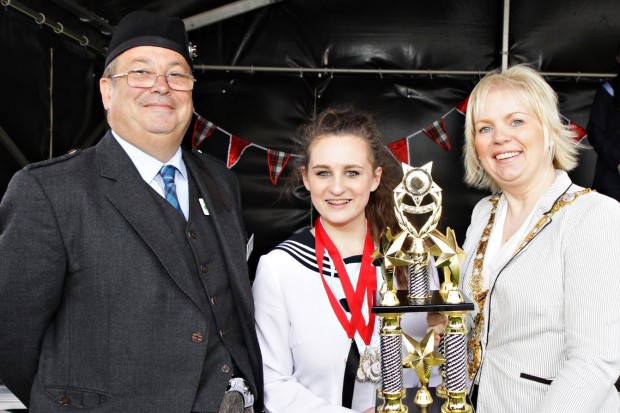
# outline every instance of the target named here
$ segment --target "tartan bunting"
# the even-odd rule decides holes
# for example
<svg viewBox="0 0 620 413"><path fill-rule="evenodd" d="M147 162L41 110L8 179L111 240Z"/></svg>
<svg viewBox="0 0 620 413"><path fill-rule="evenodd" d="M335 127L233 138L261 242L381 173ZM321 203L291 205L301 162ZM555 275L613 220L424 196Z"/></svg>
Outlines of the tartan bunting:
<svg viewBox="0 0 620 413"><path fill-rule="evenodd" d="M450 151L452 148L445 126L443 119L439 120L440 121L435 121L430 125L423 129L423 133L445 150Z"/></svg>
<svg viewBox="0 0 620 413"><path fill-rule="evenodd" d="M234 167L248 147L254 146L267 152L267 160L270 179L273 185L277 184L279 179L291 157L298 157L298 155L270 149L261 146L233 135L199 115L195 112L196 118L192 139L192 147L195 148L202 144L217 129L229 136L229 142L227 158L227 165L229 169ZM435 121L423 129L413 133L404 138L385 145L391 154L400 162L409 164L410 160L409 153L409 140L422 132L447 152L452 150L452 145L443 119L455 110L464 115L466 111L469 96L449 111L439 120ZM586 130L562 115L563 122L571 128L578 135L574 138L579 142L587 136Z"/></svg>
<svg viewBox="0 0 620 413"><path fill-rule="evenodd" d="M248 147L254 145L250 142L242 139L236 136L232 135L230 137L229 144L227 160L227 166L230 170L239 160L244 151L248 148Z"/></svg>
<svg viewBox="0 0 620 413"><path fill-rule="evenodd" d="M408 139L405 138L398 141L393 142L387 145L388 148L394 157L398 160L403 163L409 164L409 150Z"/></svg>
<svg viewBox="0 0 620 413"><path fill-rule="evenodd" d="M211 122L207 120L195 112L194 113L196 116L196 120L194 124L194 128L192 136L192 149L196 148L206 139L211 136L217 127Z"/></svg>
<svg viewBox="0 0 620 413"><path fill-rule="evenodd" d="M268 149L267 152L268 167L271 181L273 185L276 185L279 178L291 156L291 154L279 151Z"/></svg>

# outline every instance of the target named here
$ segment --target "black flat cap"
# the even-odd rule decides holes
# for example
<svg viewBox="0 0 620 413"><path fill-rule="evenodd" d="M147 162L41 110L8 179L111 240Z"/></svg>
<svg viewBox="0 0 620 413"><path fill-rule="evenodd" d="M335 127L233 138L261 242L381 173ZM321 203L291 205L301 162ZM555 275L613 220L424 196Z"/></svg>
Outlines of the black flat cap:
<svg viewBox="0 0 620 413"><path fill-rule="evenodd" d="M179 18L163 16L149 11L139 10L130 13L123 17L114 30L107 52L105 62L105 68L115 58L122 53L132 48L140 46L153 46L166 48L177 52L182 55L191 67L192 66L187 35L183 21Z"/></svg>

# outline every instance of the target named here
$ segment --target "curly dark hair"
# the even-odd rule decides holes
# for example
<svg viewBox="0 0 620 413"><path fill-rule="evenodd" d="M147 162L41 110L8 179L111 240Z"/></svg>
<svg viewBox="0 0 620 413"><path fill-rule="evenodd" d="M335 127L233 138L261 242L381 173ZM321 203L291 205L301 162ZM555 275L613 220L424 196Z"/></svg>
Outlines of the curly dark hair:
<svg viewBox="0 0 620 413"><path fill-rule="evenodd" d="M301 156L295 159L295 182L300 183L302 170L308 167L309 149L315 140L328 136L341 136L352 135L360 138L368 144L373 168L382 167L382 172L380 184L370 195L368 203L365 208L366 217L370 225L372 240L378 245L383 230L388 227L397 232L399 227L394 211L393 189L399 184L402 174L402 170L399 164L387 149L384 144L376 122L371 114L363 111L359 111L347 106L328 107L299 128L296 154ZM406 285L405 276L405 271L397 271L398 285Z"/></svg>

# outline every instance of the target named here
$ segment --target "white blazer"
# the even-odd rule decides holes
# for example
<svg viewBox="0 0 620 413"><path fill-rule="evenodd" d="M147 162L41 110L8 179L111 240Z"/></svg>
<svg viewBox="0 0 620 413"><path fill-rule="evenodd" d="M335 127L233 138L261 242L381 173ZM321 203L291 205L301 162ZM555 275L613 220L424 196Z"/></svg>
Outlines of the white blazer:
<svg viewBox="0 0 620 413"><path fill-rule="evenodd" d="M483 360L478 375L479 388L477 413L501 412L532 413L582 412L599 413L620 411L620 400L614 385L620 374L620 218L620 203L596 192L581 196L555 214L552 219L520 252L490 274L484 274L489 280L489 292L484 309ZM474 209L464 248L467 254L462 287L467 297L472 297L469 281L478 242L487 223L492 208L488 198L484 198ZM532 222L536 223L564 191L575 192L583 188L573 185L565 172L556 170L556 181L542 198L535 210ZM496 215L506 206L506 199L501 196Z"/></svg>
<svg viewBox="0 0 620 413"><path fill-rule="evenodd" d="M253 286L256 326L263 358L265 385L265 408L268 413L341 413L364 410L374 405L377 384L356 382L352 409L342 407L343 380L347 357L351 342L333 312L317 270L313 236L305 230L269 253L261 257ZM425 313L413 313L402 316L401 325L404 332L419 340L425 335L427 326ZM345 258L345 264L354 286L357 279L358 264ZM404 373L405 387L420 386L416 375L407 368ZM342 296L340 283L336 277L325 276L336 297ZM436 386L441 380L435 368L429 385ZM379 346L379 323L377 319L373 340ZM431 288L438 289L437 280L431 277ZM377 274L378 287L383 283L379 270ZM331 272L332 265L324 265L324 271Z"/></svg>

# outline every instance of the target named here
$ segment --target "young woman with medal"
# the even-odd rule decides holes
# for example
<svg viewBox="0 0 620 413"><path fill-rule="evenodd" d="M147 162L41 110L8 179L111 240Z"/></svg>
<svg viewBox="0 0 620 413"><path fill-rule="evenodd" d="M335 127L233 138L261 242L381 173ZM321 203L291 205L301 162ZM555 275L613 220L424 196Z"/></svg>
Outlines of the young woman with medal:
<svg viewBox="0 0 620 413"><path fill-rule="evenodd" d="M578 146L569 127L561 121L556 93L535 70L519 64L503 72L493 72L480 81L469 96L465 129L465 159L466 181L471 185L494 193L476 204L463 248L467 255L462 285L463 292L474 301L476 308L469 319L468 356L472 401L477 400L476 413L503 412L535 413L576 412L618 413L620 401L614 383L620 374L620 308L617 258L620 254L620 204L610 198L572 183L567 172L577 165ZM439 315L429 315L429 324L441 323Z"/></svg>
<svg viewBox="0 0 620 413"><path fill-rule="evenodd" d="M374 412L381 376L377 317L371 313L372 297L383 281L378 268L373 266L371 256L385 227L399 229L393 210L393 188L398 184L400 168L386 150L374 121L370 115L345 108L326 109L301 129L298 172L318 214L311 229L303 229L260 259L253 287L256 311L256 325L262 352L265 378L265 406L268 413L289 413ZM402 328L409 335L420 339L427 333L424 314L408 314L402 320ZM418 385L412 371L405 371L405 386ZM398 286L406 289L406 267L396 277ZM436 385L441 381L435 372L431 380ZM438 289L435 278L433 288Z"/></svg>

